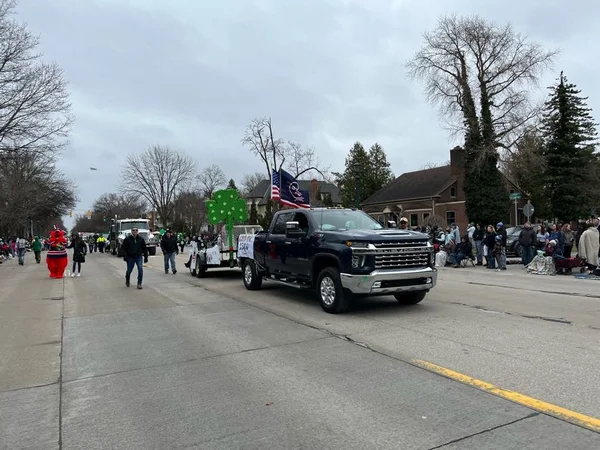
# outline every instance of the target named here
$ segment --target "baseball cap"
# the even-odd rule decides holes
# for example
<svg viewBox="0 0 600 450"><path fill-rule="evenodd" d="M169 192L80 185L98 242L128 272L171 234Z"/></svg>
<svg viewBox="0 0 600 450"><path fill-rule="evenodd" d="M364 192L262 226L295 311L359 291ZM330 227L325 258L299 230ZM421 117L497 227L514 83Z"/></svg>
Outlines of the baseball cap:
<svg viewBox="0 0 600 450"><path fill-rule="evenodd" d="M405 217L401 217L400 220L400 222L404 222L408 223L408 219Z"/></svg>

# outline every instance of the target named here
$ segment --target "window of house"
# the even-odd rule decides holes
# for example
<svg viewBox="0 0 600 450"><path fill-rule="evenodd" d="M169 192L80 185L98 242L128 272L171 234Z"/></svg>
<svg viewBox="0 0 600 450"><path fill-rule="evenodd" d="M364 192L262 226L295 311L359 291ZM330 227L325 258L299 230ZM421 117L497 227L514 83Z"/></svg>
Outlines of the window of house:
<svg viewBox="0 0 600 450"><path fill-rule="evenodd" d="M448 224L455 223L456 221L456 215L455 211L447 211L446 214L446 221Z"/></svg>
<svg viewBox="0 0 600 450"><path fill-rule="evenodd" d="M414 214L410 214L410 225L411 227L415 227L418 226L418 214L412 213Z"/></svg>
<svg viewBox="0 0 600 450"><path fill-rule="evenodd" d="M453 185L450 189L450 197L452 198L456 198L457 194L455 185L454 187Z"/></svg>

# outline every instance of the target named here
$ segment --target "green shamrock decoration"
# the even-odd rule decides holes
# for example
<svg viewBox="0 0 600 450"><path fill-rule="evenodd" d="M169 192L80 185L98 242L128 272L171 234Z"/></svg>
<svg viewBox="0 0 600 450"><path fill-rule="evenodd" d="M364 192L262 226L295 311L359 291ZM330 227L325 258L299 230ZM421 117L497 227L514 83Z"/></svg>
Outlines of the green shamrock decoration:
<svg viewBox="0 0 600 450"><path fill-rule="evenodd" d="M248 213L246 203L244 199L240 197L238 191L234 189L226 189L215 192L213 199L206 202L209 223L216 225L224 221L228 236L228 245L230 252L230 266L233 262L233 229L234 223L244 223L248 218Z"/></svg>

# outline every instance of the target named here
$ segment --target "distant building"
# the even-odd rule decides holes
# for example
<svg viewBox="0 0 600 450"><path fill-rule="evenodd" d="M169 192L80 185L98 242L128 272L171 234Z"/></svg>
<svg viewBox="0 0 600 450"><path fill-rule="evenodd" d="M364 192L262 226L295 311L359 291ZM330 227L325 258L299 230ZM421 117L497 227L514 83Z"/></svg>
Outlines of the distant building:
<svg viewBox="0 0 600 450"><path fill-rule="evenodd" d="M400 176L365 200L361 206L363 210L385 225L389 219L398 222L399 218L403 216L407 218L411 227L422 226L431 215L443 216L448 224L457 223L461 230L465 230L469 221L467 215L464 189L465 169L465 151L460 146L450 150L450 164L434 168L405 173ZM515 224L514 204L509 200L509 192L521 192L515 183L505 176L507 194L507 206L509 210L510 224ZM521 224L526 220L521 209L528 200L524 197L518 202L518 223Z"/></svg>
<svg viewBox="0 0 600 450"><path fill-rule="evenodd" d="M319 207L325 206L324 200L330 196L333 206L341 206L342 203L338 186L331 183L314 179L312 180L298 180L300 188L309 192L310 206ZM262 180L246 197L247 204L249 209L254 200L257 207L257 211L259 215L264 215L266 211L266 206L271 194L271 180Z"/></svg>

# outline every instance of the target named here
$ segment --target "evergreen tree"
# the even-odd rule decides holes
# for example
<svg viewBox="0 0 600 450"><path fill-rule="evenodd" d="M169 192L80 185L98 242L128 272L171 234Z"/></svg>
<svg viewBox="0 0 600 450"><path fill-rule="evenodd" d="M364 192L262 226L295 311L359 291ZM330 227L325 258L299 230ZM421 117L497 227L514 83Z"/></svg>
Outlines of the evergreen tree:
<svg viewBox="0 0 600 450"><path fill-rule="evenodd" d="M340 193L343 206L348 207L356 207L356 184L358 179L360 194L359 202L364 201L369 195L371 174L368 154L360 142L356 142L351 149L345 161L345 171L342 173L334 173L337 179L337 183L340 188Z"/></svg>
<svg viewBox="0 0 600 450"><path fill-rule="evenodd" d="M591 115L591 110L586 103L587 97L580 96L581 91L573 84L568 82L562 71L557 84L550 88L549 98L545 105L545 112L543 118L543 129L545 141L544 154L546 164L544 174L545 189L552 215L559 220L568 221L589 216L594 206L594 194L592 188L597 161L595 149L597 135L596 126Z"/></svg>
<svg viewBox="0 0 600 450"><path fill-rule="evenodd" d="M227 189L232 189L237 190L237 188L234 180L232 179L230 179L228 185L227 184Z"/></svg>
<svg viewBox="0 0 600 450"><path fill-rule="evenodd" d="M264 215L259 217L259 223L265 230L269 228L270 224L273 217L273 201L269 198L267 201L265 214Z"/></svg>
<svg viewBox="0 0 600 450"><path fill-rule="evenodd" d="M259 224L259 217L256 204L254 199L253 199L250 207L249 220L249 224L255 225L254 224Z"/></svg>
<svg viewBox="0 0 600 450"><path fill-rule="evenodd" d="M394 179L393 173L390 169L390 163L388 162L386 154L383 148L376 142L369 150L369 158L371 173L369 179L369 184L366 188L365 198L367 198L389 183Z"/></svg>
<svg viewBox="0 0 600 450"><path fill-rule="evenodd" d="M323 195L323 202L324 206L329 207L333 207L334 205L332 198L332 196L330 192L325 192Z"/></svg>

